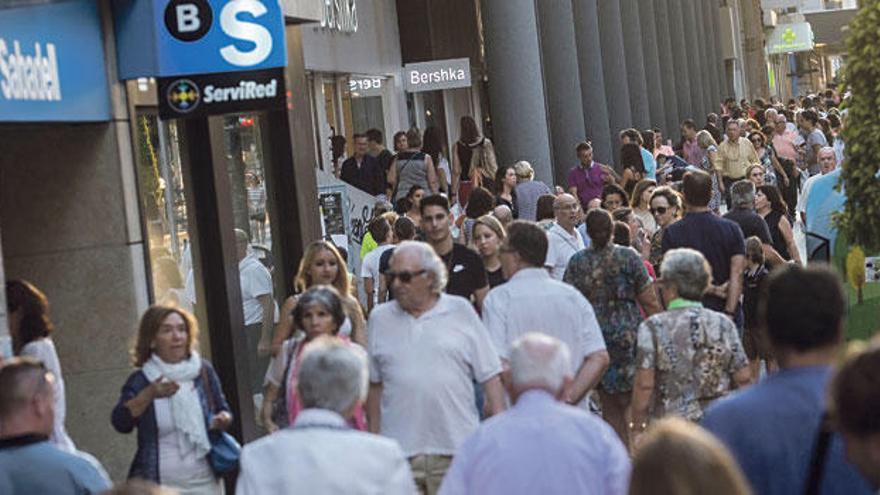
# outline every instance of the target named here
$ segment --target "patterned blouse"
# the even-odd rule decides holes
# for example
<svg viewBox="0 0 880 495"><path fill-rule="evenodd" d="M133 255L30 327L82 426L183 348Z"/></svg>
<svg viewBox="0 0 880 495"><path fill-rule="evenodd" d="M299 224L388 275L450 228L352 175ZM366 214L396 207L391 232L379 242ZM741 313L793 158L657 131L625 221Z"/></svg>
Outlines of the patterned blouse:
<svg viewBox="0 0 880 495"><path fill-rule="evenodd" d="M668 415L677 415L692 421L699 421L710 402L730 392L733 374L749 364L734 323L722 313L703 308L699 303L686 302L687 307L667 311L650 317L639 326L636 364L638 369L655 369L655 384L652 417L659 418Z"/></svg>
<svg viewBox="0 0 880 495"><path fill-rule="evenodd" d="M577 253L571 258L564 276L564 282L571 284L581 292L593 306L611 359L610 365L602 379L601 386L607 393L626 393L632 390L635 371L636 343L637 328L642 319L636 297L652 282L638 253L630 247L609 245L603 248L590 247Z"/></svg>

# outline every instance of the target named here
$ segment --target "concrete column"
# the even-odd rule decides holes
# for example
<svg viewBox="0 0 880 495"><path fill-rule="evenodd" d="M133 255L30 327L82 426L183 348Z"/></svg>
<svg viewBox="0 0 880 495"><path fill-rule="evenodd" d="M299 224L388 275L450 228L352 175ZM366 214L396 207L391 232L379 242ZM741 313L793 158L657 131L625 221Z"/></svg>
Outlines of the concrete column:
<svg viewBox="0 0 880 495"><path fill-rule="evenodd" d="M648 0L641 3L639 16L642 38L641 36L644 61L644 69L646 78L648 102L650 111L650 127L657 127L666 130L666 110L664 105L665 95L662 87L659 57L657 30L655 24L654 0Z"/></svg>
<svg viewBox="0 0 880 495"><path fill-rule="evenodd" d="M712 106L710 112L717 112L722 98L720 86L721 77L718 72L720 66L718 58L720 58L717 40L717 34L714 27L713 18L717 18L717 6L715 0L702 0L702 21L704 34L703 38L706 46L706 70L711 76L709 80L711 89L710 93Z"/></svg>
<svg viewBox="0 0 880 495"><path fill-rule="evenodd" d="M619 163L619 146L616 138L619 131L632 125L632 117L626 63L621 63L620 56L625 52L623 38L620 5L620 0L601 0L597 2L600 40L602 55L602 67L606 80L605 91L608 104L609 118L609 124L612 140L611 146L615 163Z"/></svg>
<svg viewBox="0 0 880 495"><path fill-rule="evenodd" d="M690 84L692 96L692 112L690 116L699 126L705 118L704 110L706 106L704 100L702 80L708 76L702 71L702 62L699 56L699 52L697 30L697 25L694 12L695 4L698 0L682 0L683 27L686 43L686 51L681 53L687 60L689 72L691 80Z"/></svg>
<svg viewBox="0 0 880 495"><path fill-rule="evenodd" d="M625 63L629 88L630 104L632 115L632 125L640 130L647 128L652 121L649 102L645 63L642 44L642 34L639 11L639 0L620 0L621 23L624 45Z"/></svg>
<svg viewBox="0 0 880 495"><path fill-rule="evenodd" d="M687 47L685 39L685 26L683 21L682 4L683 0L668 0L670 33L672 49L669 55L674 69L674 77L676 92L678 96L678 117L679 123L684 120L693 116L693 103L690 82L691 78L687 60Z"/></svg>
<svg viewBox="0 0 880 495"><path fill-rule="evenodd" d="M551 163L549 131L545 102L545 91L542 69L535 4L534 0L482 0L486 56L489 79L489 92L496 151L499 163L510 163L520 160L527 160L534 166L537 179L549 183L553 183Z"/></svg>
<svg viewBox="0 0 880 495"><path fill-rule="evenodd" d="M578 58L571 0L538 1L538 21L546 98L551 146L551 166L556 183L565 184L568 171L574 161L574 149L577 143L584 139L586 133L578 67Z"/></svg>
<svg viewBox="0 0 880 495"><path fill-rule="evenodd" d="M572 4L574 21L583 109L587 139L592 141L595 160L604 163L610 163L613 157L608 108L605 89L605 80L602 63L602 53L600 41L597 0L573 0ZM570 155L574 157L574 150L570 150Z"/></svg>
<svg viewBox="0 0 880 495"><path fill-rule="evenodd" d="M713 30L715 34L715 46L718 69L719 89L721 93L720 97L723 99L729 96L733 95L733 84L731 78L727 75L726 60L724 54L723 42L721 38L721 22L722 22L720 9L721 5L718 0L712 0L714 13L712 21ZM723 22L729 22L726 18Z"/></svg>
<svg viewBox="0 0 880 495"><path fill-rule="evenodd" d="M654 12L654 20L657 36L657 42L656 47L658 55L658 78L662 91L665 114L665 124L664 133L671 138L677 135L680 122L679 94L676 89L675 74L673 63L676 54L672 51L672 44L670 30L669 0L653 0Z"/></svg>
<svg viewBox="0 0 880 495"><path fill-rule="evenodd" d="M699 58L702 71L700 81L703 92L703 111L700 113L703 118L715 108L715 96L713 95L712 84L714 76L711 72L712 63L710 58L707 38L708 34L708 30L704 22L703 12L704 8L705 0L694 0L694 15L695 19L697 39L697 45L699 53Z"/></svg>

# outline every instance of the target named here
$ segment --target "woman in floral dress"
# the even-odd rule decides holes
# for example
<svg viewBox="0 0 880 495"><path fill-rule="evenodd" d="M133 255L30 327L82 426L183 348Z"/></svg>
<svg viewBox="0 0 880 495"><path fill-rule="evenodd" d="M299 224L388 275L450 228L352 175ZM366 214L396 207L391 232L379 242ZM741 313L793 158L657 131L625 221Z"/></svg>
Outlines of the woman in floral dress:
<svg viewBox="0 0 880 495"><path fill-rule="evenodd" d="M613 230L612 216L605 210L598 209L589 212L586 218L587 232L592 242L590 247L577 253L570 259L563 281L571 284L581 292L593 305L611 360L609 367L602 379L599 388L603 417L615 430L624 442L628 443L628 431L625 415L630 399L635 371L637 329L642 320L639 305L650 316L661 311L650 277L638 253L630 247L617 246L610 242Z"/></svg>

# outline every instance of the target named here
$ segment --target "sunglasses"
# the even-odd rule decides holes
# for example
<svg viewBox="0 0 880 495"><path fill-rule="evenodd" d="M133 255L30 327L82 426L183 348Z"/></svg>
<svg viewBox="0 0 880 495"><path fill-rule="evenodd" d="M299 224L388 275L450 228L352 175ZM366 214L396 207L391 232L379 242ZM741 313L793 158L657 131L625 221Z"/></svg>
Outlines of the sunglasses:
<svg viewBox="0 0 880 495"><path fill-rule="evenodd" d="M386 272L385 275L388 280L389 284L394 282L395 279L399 279L401 283L407 284L411 282L413 278L425 274L428 270L423 269L413 272L404 271L397 273L399 272Z"/></svg>
<svg viewBox="0 0 880 495"><path fill-rule="evenodd" d="M655 207L657 208L652 208L651 207L650 212L655 215L662 215L666 213L669 209L669 207Z"/></svg>

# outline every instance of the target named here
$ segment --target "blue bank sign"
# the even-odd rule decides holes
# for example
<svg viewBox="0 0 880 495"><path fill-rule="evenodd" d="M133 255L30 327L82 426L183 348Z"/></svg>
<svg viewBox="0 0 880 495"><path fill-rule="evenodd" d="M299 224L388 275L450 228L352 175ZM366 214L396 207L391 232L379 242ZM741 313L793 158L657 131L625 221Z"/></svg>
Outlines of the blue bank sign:
<svg viewBox="0 0 880 495"><path fill-rule="evenodd" d="M100 17L94 0L76 0L39 6L13 8L0 10L0 121L102 121L111 119Z"/></svg>
<svg viewBox="0 0 880 495"><path fill-rule="evenodd" d="M286 66L286 52L283 14L278 0L117 0L113 4L117 38L119 77L124 80L140 77L161 77L259 70Z"/></svg>

